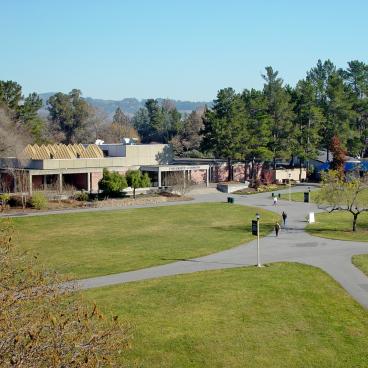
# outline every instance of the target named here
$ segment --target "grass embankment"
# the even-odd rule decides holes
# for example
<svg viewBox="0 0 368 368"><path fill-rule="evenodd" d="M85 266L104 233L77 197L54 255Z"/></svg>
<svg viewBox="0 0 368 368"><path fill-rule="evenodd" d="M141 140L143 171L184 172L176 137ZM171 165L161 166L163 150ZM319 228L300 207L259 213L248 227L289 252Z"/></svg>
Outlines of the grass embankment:
<svg viewBox="0 0 368 368"><path fill-rule="evenodd" d="M226 249L254 239L251 233L251 220L258 211L262 217L262 236L272 231L273 224L278 218L277 214L250 207L220 203L210 203L208 204L194 204L115 211L92 212L21 218L14 219L20 245L23 249L30 250L32 254L36 253L43 264L60 272L70 274L74 277L80 278L117 273L172 262L176 260L197 257Z"/></svg>
<svg viewBox="0 0 368 368"><path fill-rule="evenodd" d="M364 254L360 255L354 255L352 258L352 263L368 276L368 254Z"/></svg>
<svg viewBox="0 0 368 368"><path fill-rule="evenodd" d="M335 239L353 241L368 241L368 213L363 213L358 216L357 229L354 233L352 227L353 216L347 212L337 212L329 213L324 213L316 214L316 223L307 225L306 229L311 235L328 238Z"/></svg>
<svg viewBox="0 0 368 368"><path fill-rule="evenodd" d="M97 289L84 292L87 299L95 301L107 311L111 310L134 324L134 335L131 351L126 354L127 363L143 367L243 367L295 367L338 368L367 367L368 357L368 312L355 302L340 286L321 270L300 264L279 263L261 269L243 268L203 272Z"/></svg>

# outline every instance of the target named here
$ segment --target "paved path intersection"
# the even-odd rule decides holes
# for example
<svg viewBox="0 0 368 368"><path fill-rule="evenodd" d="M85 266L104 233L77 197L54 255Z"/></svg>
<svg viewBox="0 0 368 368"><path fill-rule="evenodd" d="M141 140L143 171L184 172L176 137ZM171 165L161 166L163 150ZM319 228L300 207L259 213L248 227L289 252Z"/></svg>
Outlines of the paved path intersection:
<svg viewBox="0 0 368 368"><path fill-rule="evenodd" d="M279 201L278 205L274 207L269 192L250 196L236 196L236 204L249 205L281 213L284 209L288 215L288 227L281 230L278 238L271 234L261 239L261 257L262 263L266 263L282 261L298 262L318 267L327 272L349 292L359 302L368 309L368 278L351 263L351 255L368 253L368 243L333 240L315 237L310 235L303 230L306 225L305 216L311 211L319 212L317 207L312 204L284 201ZM200 271L256 265L256 240L250 243L244 244L231 249L199 258L180 260L175 260L171 263L164 265L128 272L92 278L78 281L79 286L83 289L92 288L155 278L172 275L183 274ZM210 194L196 196L194 202L204 202L225 201L228 195L220 193L212 193ZM292 190L302 191L306 188L298 187ZM171 205L180 204L180 202L169 204Z"/></svg>

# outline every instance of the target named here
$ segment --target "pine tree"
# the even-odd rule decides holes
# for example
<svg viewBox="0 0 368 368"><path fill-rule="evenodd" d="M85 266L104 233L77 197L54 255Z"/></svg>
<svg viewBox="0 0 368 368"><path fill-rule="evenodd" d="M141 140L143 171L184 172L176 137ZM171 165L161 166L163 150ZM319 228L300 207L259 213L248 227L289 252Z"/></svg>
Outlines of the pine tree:
<svg viewBox="0 0 368 368"><path fill-rule="evenodd" d="M278 72L273 70L270 66L266 68L266 74L262 76L265 81L263 92L266 98L267 112L271 134L271 138L269 144L269 148L273 153L273 165L276 169L276 159L280 157L290 157L290 147L288 143L292 134L292 124L293 114L292 105L290 101L290 96L283 86L283 80L278 77Z"/></svg>

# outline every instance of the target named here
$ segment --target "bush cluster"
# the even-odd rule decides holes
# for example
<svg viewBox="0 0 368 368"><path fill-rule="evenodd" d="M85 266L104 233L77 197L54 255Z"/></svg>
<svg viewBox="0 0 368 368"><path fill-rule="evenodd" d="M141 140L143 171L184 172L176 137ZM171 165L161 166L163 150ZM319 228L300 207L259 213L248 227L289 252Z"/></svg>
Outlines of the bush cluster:
<svg viewBox="0 0 368 368"><path fill-rule="evenodd" d="M39 210L43 209L47 207L48 201L44 194L41 192L37 192L33 194L29 201L30 207Z"/></svg>
<svg viewBox="0 0 368 368"><path fill-rule="evenodd" d="M138 170L131 170L127 172L125 176L120 174L116 172L111 172L107 169L104 169L103 174L103 178L99 182L99 189L102 190L105 196L118 197L122 195L122 190L128 187L128 185L133 188L134 198L135 196L135 189L138 188L149 187L151 184L150 180L147 174L143 174Z"/></svg>

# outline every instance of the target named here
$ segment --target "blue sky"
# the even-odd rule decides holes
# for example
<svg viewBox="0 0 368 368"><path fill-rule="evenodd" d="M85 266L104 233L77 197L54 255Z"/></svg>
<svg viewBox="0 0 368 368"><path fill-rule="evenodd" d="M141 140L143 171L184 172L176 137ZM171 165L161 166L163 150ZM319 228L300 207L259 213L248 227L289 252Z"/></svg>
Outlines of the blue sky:
<svg viewBox="0 0 368 368"><path fill-rule="evenodd" d="M22 85L25 93L56 91L67 92L74 88L80 88L85 96L108 99L166 97L185 100L212 100L219 89L230 86L240 91L246 88L261 88L263 84L261 76L265 66L269 65L278 70L285 82L294 85L297 80L303 78L307 70L314 66L319 58L323 60L329 58L339 67L345 67L348 60L358 59L368 63L367 41L368 37L368 1L310 0L229 0L225 1L189 0L182 1L168 0L135 1L121 0L65 0L61 1L27 0L0 0L0 80L16 80Z"/></svg>

